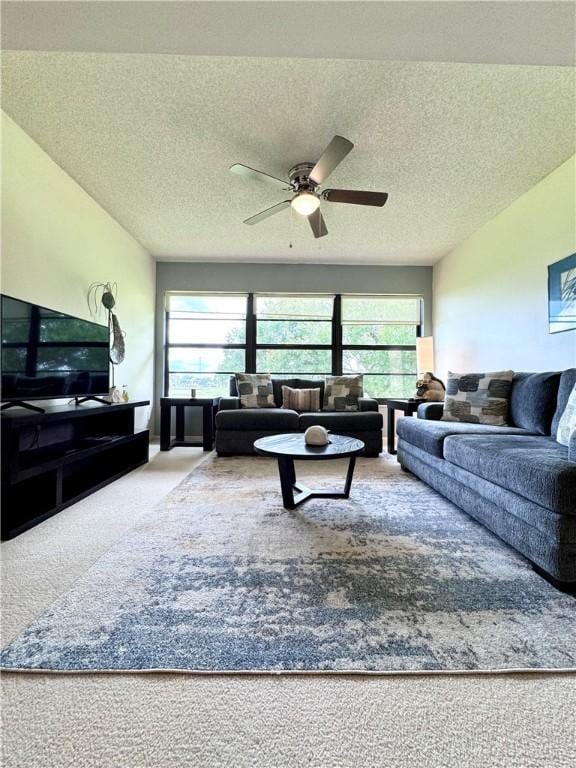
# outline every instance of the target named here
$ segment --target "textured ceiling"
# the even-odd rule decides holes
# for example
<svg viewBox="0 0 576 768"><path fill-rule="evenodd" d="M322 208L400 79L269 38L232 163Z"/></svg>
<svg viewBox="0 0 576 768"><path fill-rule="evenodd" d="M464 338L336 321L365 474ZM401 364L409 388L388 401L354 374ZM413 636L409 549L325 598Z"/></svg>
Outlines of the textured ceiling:
<svg viewBox="0 0 576 768"><path fill-rule="evenodd" d="M158 258L417 264L430 264L517 198L574 153L574 69L552 67L266 58L194 57L181 55L5 52L3 56L3 107L55 161ZM243 219L283 199L283 191L229 174L228 167L237 161L283 177L296 162L316 159L336 132L357 145L331 177L328 186L388 191L390 199L382 210L325 203L323 208L330 235L315 242L304 222L284 212L252 228L242 224Z"/></svg>

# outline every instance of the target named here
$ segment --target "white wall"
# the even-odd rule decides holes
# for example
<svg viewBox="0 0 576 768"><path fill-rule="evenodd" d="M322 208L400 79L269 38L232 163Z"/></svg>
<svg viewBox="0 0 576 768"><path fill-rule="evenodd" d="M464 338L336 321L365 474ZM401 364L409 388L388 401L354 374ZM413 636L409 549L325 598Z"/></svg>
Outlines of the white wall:
<svg viewBox="0 0 576 768"><path fill-rule="evenodd" d="M433 277L433 320L437 374L443 377L447 371L482 371L512 368L519 371L558 370L576 365L576 331L548 334L547 266L576 251L576 157L572 157L436 264Z"/></svg>
<svg viewBox="0 0 576 768"><path fill-rule="evenodd" d="M2 252L1 291L6 294L91 320L86 298L91 282L118 282L117 315L126 336L126 360L114 370L116 384L126 384L132 400L153 400L155 265L147 251L130 235L38 146L13 120L2 113ZM150 408L137 409L138 426L143 428L149 420ZM99 322L106 322L105 315L100 315Z"/></svg>

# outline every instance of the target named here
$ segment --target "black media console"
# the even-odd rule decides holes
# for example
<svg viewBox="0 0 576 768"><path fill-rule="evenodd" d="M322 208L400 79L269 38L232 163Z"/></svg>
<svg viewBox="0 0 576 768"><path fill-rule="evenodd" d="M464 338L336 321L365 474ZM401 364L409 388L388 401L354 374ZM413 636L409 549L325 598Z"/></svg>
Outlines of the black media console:
<svg viewBox="0 0 576 768"><path fill-rule="evenodd" d="M21 409L1 412L2 437L2 539L12 538L148 461L149 441L149 430L134 432L134 412L136 407L149 405L149 401L138 401L119 404L103 405L60 406L49 408L43 413L34 413Z"/></svg>

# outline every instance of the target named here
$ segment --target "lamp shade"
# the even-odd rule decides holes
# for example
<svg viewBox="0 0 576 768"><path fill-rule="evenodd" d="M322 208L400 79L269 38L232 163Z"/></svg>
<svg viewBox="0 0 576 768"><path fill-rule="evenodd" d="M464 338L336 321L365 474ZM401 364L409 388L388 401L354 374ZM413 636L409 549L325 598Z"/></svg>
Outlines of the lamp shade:
<svg viewBox="0 0 576 768"><path fill-rule="evenodd" d="M427 372L434 372L434 353L433 336L428 336L426 337L421 337L416 339L416 349L417 367L418 375L420 376Z"/></svg>

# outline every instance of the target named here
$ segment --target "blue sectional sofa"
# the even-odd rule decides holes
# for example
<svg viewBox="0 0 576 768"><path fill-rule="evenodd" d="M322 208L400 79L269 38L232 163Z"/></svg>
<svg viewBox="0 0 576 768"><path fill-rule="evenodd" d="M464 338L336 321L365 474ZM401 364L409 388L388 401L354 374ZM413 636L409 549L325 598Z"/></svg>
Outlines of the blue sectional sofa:
<svg viewBox="0 0 576 768"><path fill-rule="evenodd" d="M573 592L576 587L576 433L567 447L558 443L555 438L558 424L576 380L576 368L561 372L539 373L516 373L513 379L507 427L467 424L441 421L442 403L427 403L419 406L417 419L403 418L398 423L398 460L403 468L413 473L472 516L529 559L538 571L560 588Z"/></svg>

